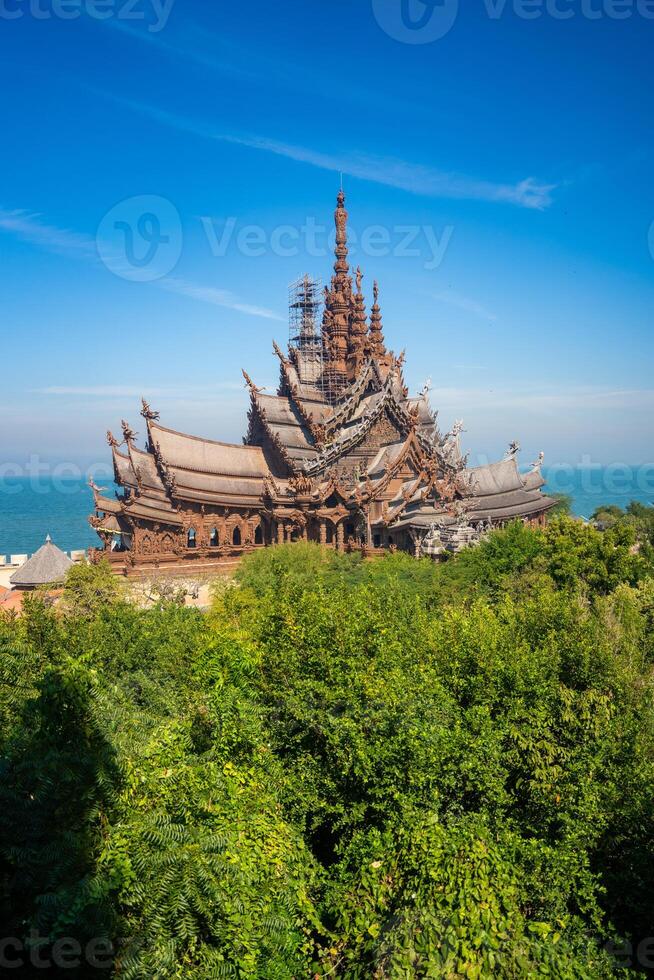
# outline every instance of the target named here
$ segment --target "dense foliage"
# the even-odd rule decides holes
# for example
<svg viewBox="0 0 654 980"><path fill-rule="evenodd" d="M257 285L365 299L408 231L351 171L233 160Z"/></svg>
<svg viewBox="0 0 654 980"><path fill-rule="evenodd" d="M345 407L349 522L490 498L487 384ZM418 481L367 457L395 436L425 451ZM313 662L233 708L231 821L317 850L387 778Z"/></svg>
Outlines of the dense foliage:
<svg viewBox="0 0 654 980"><path fill-rule="evenodd" d="M37 595L27 600L23 618L0 621L0 871L3 933L23 943L24 975L43 976L33 954L53 963L68 936L83 950L61 967L65 976L135 978L304 978L517 977L598 978L652 966L652 895L654 884L654 568L635 522L617 519L603 532L561 516L540 532L515 524L442 565L397 555L370 562L300 544L265 550L244 561L236 582L217 588L210 613L184 607L175 589L145 610L132 602L104 567L73 569L61 604L53 610ZM91 958L89 943L110 938L113 951L104 969Z"/></svg>

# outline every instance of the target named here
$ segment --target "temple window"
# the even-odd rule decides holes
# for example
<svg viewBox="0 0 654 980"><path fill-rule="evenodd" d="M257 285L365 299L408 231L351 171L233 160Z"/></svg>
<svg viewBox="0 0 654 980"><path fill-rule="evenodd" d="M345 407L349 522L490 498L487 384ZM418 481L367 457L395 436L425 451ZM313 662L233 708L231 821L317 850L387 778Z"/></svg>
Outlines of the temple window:
<svg viewBox="0 0 654 980"><path fill-rule="evenodd" d="M326 544L333 544L333 528L330 522L328 522L326 528Z"/></svg>
<svg viewBox="0 0 654 980"><path fill-rule="evenodd" d="M196 532L194 528L189 528L187 536L187 548L196 548Z"/></svg>
<svg viewBox="0 0 654 980"><path fill-rule="evenodd" d="M263 532L260 523L256 528L254 538L254 545L263 545Z"/></svg>
<svg viewBox="0 0 654 980"><path fill-rule="evenodd" d="M375 534L373 539L373 543L375 548L380 548L381 546L381 537L379 534Z"/></svg>
<svg viewBox="0 0 654 980"><path fill-rule="evenodd" d="M236 546L241 546L241 532L239 527L235 527L233 532L232 539L232 543Z"/></svg>
<svg viewBox="0 0 654 980"><path fill-rule="evenodd" d="M210 536L209 543L211 547L217 547L219 544L219 536L218 531L215 526L211 531Z"/></svg>

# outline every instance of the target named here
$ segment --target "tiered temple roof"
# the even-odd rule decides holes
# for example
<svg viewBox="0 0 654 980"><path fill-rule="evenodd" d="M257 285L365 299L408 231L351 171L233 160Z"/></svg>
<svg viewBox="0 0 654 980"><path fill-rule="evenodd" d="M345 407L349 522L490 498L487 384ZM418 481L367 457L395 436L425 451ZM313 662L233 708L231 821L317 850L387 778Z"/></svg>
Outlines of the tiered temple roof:
<svg viewBox="0 0 654 980"><path fill-rule="evenodd" d="M206 560L266 544L302 537L339 547L404 548L418 553L428 531L465 526L473 532L517 518L541 522L554 502L542 493L541 456L528 474L521 474L517 464L518 445L513 442L504 461L470 469L460 447L462 422L443 435L429 400L429 386L410 397L403 375L404 354L397 357L385 345L377 282L368 322L360 269L353 284L347 261L347 215L343 193L339 192L336 211L336 260L330 286L325 291L321 330L308 323L285 354L274 344L280 367L280 384L276 394L265 393L243 372L250 394L249 426L242 446L191 436L163 426L144 400L142 414L148 430L145 448L137 448L135 432L123 421L121 442L108 433L116 481L124 491L113 500L94 487L96 513L91 519L111 557L128 565Z"/></svg>

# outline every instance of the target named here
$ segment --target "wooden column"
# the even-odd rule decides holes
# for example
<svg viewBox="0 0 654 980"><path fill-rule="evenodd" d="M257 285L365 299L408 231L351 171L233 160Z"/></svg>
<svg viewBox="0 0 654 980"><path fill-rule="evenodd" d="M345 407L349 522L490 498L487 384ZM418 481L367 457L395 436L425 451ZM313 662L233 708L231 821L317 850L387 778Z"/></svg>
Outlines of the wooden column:
<svg viewBox="0 0 654 980"><path fill-rule="evenodd" d="M344 551L344 529L345 531L344 523L341 521L338 525L336 531L336 539L337 551Z"/></svg>
<svg viewBox="0 0 654 980"><path fill-rule="evenodd" d="M277 544L284 544L284 526L283 522L279 521L277 523Z"/></svg>
<svg viewBox="0 0 654 980"><path fill-rule="evenodd" d="M324 518L320 520L320 526L319 530L320 538L320 545L325 546L327 542L327 530L326 521Z"/></svg>

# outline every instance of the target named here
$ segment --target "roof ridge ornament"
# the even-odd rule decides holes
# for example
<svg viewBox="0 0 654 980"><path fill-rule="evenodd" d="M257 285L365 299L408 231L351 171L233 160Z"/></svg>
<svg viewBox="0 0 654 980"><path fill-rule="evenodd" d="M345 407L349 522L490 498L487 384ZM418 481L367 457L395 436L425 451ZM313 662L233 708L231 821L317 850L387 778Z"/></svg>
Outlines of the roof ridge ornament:
<svg viewBox="0 0 654 980"><path fill-rule="evenodd" d="M131 429L127 421L123 419L121 420L121 424L123 435L123 440L128 447L129 448L133 442L134 443L138 433Z"/></svg>
<svg viewBox="0 0 654 980"><path fill-rule="evenodd" d="M517 457L521 449L520 443L516 440L514 440L510 443L506 454L504 458L506 461L515 460Z"/></svg>
<svg viewBox="0 0 654 980"><path fill-rule="evenodd" d="M252 394L258 394L262 392L263 388L256 386L247 372L242 368L242 373L246 384Z"/></svg>
<svg viewBox="0 0 654 980"><path fill-rule="evenodd" d="M157 421L160 417L160 413L152 410L150 406L143 396L141 400L142 404L141 415L146 421Z"/></svg>
<svg viewBox="0 0 654 980"><path fill-rule="evenodd" d="M274 339L273 339L272 343L274 352L285 366L288 362L288 359L287 359L278 345Z"/></svg>

